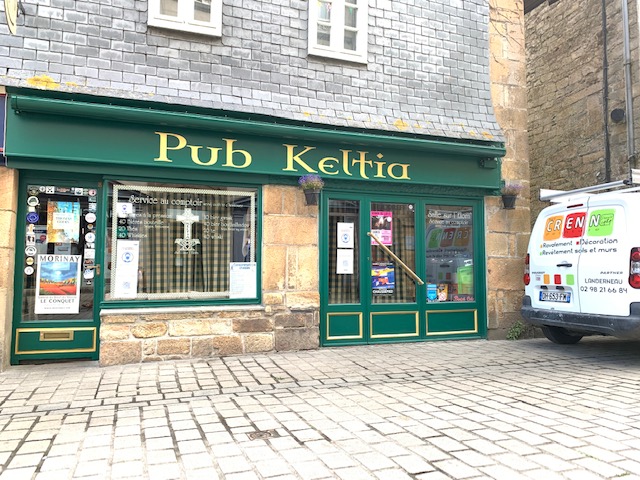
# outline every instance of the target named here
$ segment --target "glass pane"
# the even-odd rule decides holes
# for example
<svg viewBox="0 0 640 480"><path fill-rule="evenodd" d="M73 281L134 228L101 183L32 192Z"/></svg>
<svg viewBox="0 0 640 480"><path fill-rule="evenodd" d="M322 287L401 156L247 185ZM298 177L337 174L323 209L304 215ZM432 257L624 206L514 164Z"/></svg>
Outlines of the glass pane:
<svg viewBox="0 0 640 480"><path fill-rule="evenodd" d="M345 50L349 50L354 51L356 50L356 43L357 33L358 32L354 31L345 30L344 39L344 46Z"/></svg>
<svg viewBox="0 0 640 480"><path fill-rule="evenodd" d="M95 256L96 202L97 191L77 186L71 187L28 185L27 190L27 202L28 208L24 250L23 278L24 282L22 317L23 321L72 320L93 320L93 281Z"/></svg>
<svg viewBox="0 0 640 480"><path fill-rule="evenodd" d="M358 226L359 220L360 205L358 201L338 200L330 200L329 205L329 283L329 304L354 304L360 302L359 246L359 230Z"/></svg>
<svg viewBox="0 0 640 480"><path fill-rule="evenodd" d="M160 14L169 16L178 17L178 0L160 0Z"/></svg>
<svg viewBox="0 0 640 480"><path fill-rule="evenodd" d="M473 232L473 208L468 206L443 206L427 205L426 210L426 269L427 295L429 301L474 301Z"/></svg>
<svg viewBox="0 0 640 480"><path fill-rule="evenodd" d="M194 20L201 22L211 23L211 0L196 0L194 3Z"/></svg>
<svg viewBox="0 0 640 480"><path fill-rule="evenodd" d="M185 185L167 185L138 183L110 184L110 219L108 230L105 280L107 299L204 299L253 298L257 296L257 270L255 252L256 238L257 192L253 189L218 187L209 188Z"/></svg>
<svg viewBox="0 0 640 480"><path fill-rule="evenodd" d="M345 26L350 27L354 27L354 29L357 25L357 8L346 6L345 9Z"/></svg>
<svg viewBox="0 0 640 480"><path fill-rule="evenodd" d="M381 203L371 203L371 234L406 265L415 274L415 209L413 204ZM416 301L416 283L405 268L390 255L375 239L371 237L371 270L372 300L373 304L388 303L412 303Z"/></svg>
<svg viewBox="0 0 640 480"><path fill-rule="evenodd" d="M319 45L330 46L330 33L331 27L328 25L318 24L317 29L317 42Z"/></svg>
<svg viewBox="0 0 640 480"><path fill-rule="evenodd" d="M320 1L317 2L318 10L318 19L323 21L330 22L331 16L331 10L332 4L328 2Z"/></svg>

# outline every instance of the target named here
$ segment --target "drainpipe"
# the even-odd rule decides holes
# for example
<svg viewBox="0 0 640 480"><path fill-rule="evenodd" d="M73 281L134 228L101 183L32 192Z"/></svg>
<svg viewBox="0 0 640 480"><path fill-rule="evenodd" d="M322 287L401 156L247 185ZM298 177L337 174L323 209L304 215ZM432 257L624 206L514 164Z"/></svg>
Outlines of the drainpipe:
<svg viewBox="0 0 640 480"><path fill-rule="evenodd" d="M635 162L635 149L634 126L633 97L632 99L631 66L630 44L629 33L629 20L627 0L622 0L622 16L624 39L624 58L625 80L626 118L627 116L627 146L629 169L629 178L631 178L631 170L634 166Z"/></svg>
<svg viewBox="0 0 640 480"><path fill-rule="evenodd" d="M607 183L611 181L611 154L610 147L609 124L609 106L608 91L609 87L608 78L607 36L607 23L606 0L602 0L601 4L602 16L602 28L603 50L602 63L603 61L603 115L604 137L604 157L605 177L604 181ZM640 4L640 0L636 1Z"/></svg>

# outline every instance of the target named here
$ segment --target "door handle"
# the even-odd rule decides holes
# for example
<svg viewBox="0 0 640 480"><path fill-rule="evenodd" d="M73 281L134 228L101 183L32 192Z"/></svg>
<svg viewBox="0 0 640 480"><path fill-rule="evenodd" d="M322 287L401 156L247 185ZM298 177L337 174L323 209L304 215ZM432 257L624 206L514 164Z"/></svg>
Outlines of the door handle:
<svg viewBox="0 0 640 480"><path fill-rule="evenodd" d="M558 267L572 267L572 263L564 262L563 262L556 265Z"/></svg>
<svg viewBox="0 0 640 480"><path fill-rule="evenodd" d="M372 233L368 231L367 235L373 239L383 250L397 262L418 285L423 285L424 281L412 270L398 257Z"/></svg>
<svg viewBox="0 0 640 480"><path fill-rule="evenodd" d="M98 276L99 276L101 271L100 264L96 264L96 265L85 266L85 269L88 270L95 270L95 274Z"/></svg>

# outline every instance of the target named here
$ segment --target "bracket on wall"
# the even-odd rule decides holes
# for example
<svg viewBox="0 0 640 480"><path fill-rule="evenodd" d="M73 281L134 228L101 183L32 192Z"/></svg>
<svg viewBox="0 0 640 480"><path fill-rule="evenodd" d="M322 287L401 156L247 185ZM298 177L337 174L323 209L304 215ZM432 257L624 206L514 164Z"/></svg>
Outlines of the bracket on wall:
<svg viewBox="0 0 640 480"><path fill-rule="evenodd" d="M483 168L490 169L494 169L498 167L498 159L496 158L481 158L480 161L480 166Z"/></svg>

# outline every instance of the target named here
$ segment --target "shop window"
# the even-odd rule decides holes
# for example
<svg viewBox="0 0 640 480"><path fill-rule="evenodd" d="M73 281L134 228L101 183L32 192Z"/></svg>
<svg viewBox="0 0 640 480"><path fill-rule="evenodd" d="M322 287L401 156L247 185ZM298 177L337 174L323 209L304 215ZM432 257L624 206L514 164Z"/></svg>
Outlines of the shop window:
<svg viewBox="0 0 640 480"><path fill-rule="evenodd" d="M446 206L426 205L426 271L427 293L429 301L449 302L474 301L475 297L474 271L473 224L473 209L469 206Z"/></svg>
<svg viewBox="0 0 640 480"><path fill-rule="evenodd" d="M257 190L252 188L218 187L202 187L187 185L167 185L144 183L114 183L110 184L110 198L105 280L107 300L257 300L257 281L259 270L256 262Z"/></svg>
<svg viewBox="0 0 640 480"><path fill-rule="evenodd" d="M222 0L149 0L149 10L148 25L153 26L186 31L216 36L221 36L222 22Z"/></svg>
<svg viewBox="0 0 640 480"><path fill-rule="evenodd" d="M311 0L309 4L309 54L361 63L367 63L367 10L368 6L366 0Z"/></svg>

